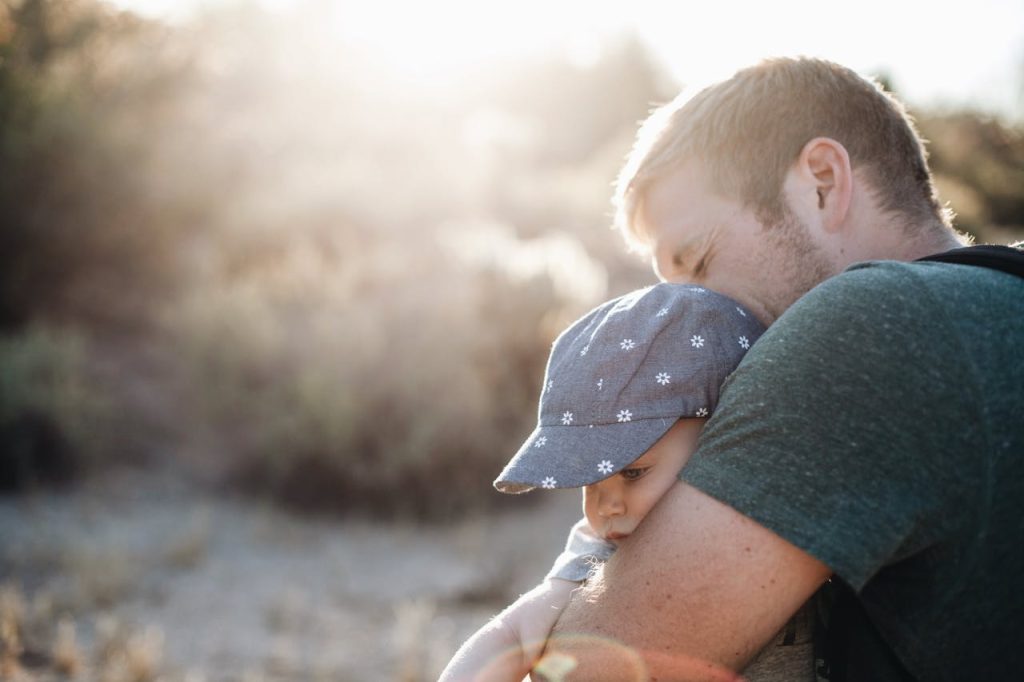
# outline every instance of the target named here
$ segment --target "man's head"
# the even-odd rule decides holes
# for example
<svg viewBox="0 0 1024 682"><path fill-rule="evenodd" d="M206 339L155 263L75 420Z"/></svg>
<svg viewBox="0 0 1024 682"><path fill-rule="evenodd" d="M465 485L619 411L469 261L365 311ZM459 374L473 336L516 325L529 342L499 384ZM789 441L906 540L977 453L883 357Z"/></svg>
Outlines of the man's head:
<svg viewBox="0 0 1024 682"><path fill-rule="evenodd" d="M632 245L651 251L658 271L663 278L702 282L751 304L764 320L769 322L811 286L863 257L903 257L901 244L922 244L931 232L949 239L949 218L938 202L926 161L924 146L903 106L880 86L839 65L819 60L786 58L763 61L685 100L679 99L655 112L642 127L635 147L619 178L616 196L618 226ZM719 257L728 249L745 249L749 252L730 265L741 270L725 273L720 263L717 279L702 279L703 250L690 248L703 241ZM721 284L731 279L756 276L757 282ZM720 204L709 208L700 202L713 197ZM658 246L670 231L672 244ZM666 218L689 221L666 226ZM690 197L676 196L689 189ZM703 211L703 216L685 215Z"/></svg>

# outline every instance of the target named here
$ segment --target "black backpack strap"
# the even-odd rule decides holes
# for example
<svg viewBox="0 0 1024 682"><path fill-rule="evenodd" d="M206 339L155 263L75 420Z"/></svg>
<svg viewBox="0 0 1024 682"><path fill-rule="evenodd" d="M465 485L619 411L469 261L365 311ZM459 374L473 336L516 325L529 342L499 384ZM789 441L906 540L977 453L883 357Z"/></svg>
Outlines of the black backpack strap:
<svg viewBox="0 0 1024 682"><path fill-rule="evenodd" d="M1024 277L1024 249L1015 247L995 245L980 245L958 248L925 257L917 260L970 265L993 269Z"/></svg>
<svg viewBox="0 0 1024 682"><path fill-rule="evenodd" d="M879 632L855 592L839 578L835 576L821 587L814 597L818 611L814 638L815 674L818 682L917 682Z"/></svg>

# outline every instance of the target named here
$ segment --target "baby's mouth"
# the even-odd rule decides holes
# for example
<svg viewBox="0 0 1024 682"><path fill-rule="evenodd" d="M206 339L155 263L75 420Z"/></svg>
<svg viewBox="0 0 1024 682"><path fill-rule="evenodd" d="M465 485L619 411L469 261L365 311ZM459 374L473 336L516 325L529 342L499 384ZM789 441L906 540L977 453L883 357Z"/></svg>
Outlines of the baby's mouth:
<svg viewBox="0 0 1024 682"><path fill-rule="evenodd" d="M614 532L610 532L605 535L606 539L610 541L617 541L625 538L630 535L627 533Z"/></svg>

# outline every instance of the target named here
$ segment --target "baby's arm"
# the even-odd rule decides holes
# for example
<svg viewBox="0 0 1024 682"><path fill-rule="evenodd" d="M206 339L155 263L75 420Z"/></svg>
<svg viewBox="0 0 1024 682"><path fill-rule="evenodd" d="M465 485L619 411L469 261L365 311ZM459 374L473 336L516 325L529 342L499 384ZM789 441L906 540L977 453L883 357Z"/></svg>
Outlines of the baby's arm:
<svg viewBox="0 0 1024 682"><path fill-rule="evenodd" d="M578 587L577 582L550 577L522 596L478 631L463 644L442 673L439 682L520 682L527 675L542 652L549 633L561 612L569 602L572 591Z"/></svg>
<svg viewBox="0 0 1024 682"><path fill-rule="evenodd" d="M569 602L571 594L587 576L595 564L606 560L614 551L614 546L596 537L584 518L572 528L565 548L542 583L519 599L478 631L462 645L442 674L438 682L521 682L543 651L548 636L561 612Z"/></svg>

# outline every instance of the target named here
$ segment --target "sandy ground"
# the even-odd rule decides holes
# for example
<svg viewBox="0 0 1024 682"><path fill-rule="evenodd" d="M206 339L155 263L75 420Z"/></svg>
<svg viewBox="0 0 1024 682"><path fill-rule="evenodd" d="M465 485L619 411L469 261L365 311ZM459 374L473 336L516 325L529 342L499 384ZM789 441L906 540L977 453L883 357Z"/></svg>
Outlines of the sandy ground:
<svg viewBox="0 0 1024 682"><path fill-rule="evenodd" d="M20 665L24 679L50 679L60 664L77 671L77 679L128 680L304 680L403 681L434 680L460 642L509 600L535 584L560 549L566 532L578 514L578 491L554 491L537 505L445 526L299 518L250 500L219 496L165 475L124 473L88 483L73 491L0 499L0 574L8 617L14 611L22 632Z"/></svg>

